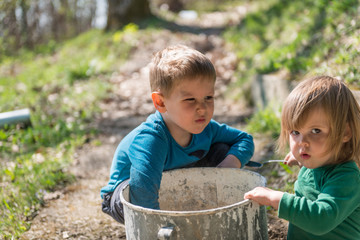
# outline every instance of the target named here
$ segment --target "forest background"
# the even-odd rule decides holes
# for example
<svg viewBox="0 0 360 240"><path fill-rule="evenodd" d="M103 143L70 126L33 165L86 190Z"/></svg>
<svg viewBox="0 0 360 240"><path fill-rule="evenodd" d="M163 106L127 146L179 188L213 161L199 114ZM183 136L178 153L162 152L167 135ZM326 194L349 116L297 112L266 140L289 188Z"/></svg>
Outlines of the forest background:
<svg viewBox="0 0 360 240"><path fill-rule="evenodd" d="M360 86L360 6L357 0L334 1L328 0L226 0L195 1L185 0L134 0L128 1L72 0L43 1L39 0L5 0L0 2L0 113L26 108L31 110L31 127L20 124L0 126L0 239L18 238L30 227L31 221L44 203L44 195L77 180L68 170L74 159L74 152L85 143L102 144L94 140L98 130L91 120L99 115L99 103L108 101L111 94L111 77L128 58L131 52L140 47L139 38L146 42L146 37L165 28L175 32L189 31L186 27L176 24L177 18L200 18L202 14L225 11L243 6L246 11L244 18L238 23L234 22L230 14L225 28L207 27L201 31L217 31L226 42L226 48L236 54L235 81L229 84L228 96L243 103L254 110L246 122L248 132L274 139L278 136L280 107L268 105L259 107L252 96L251 83L256 76L277 75L289 82L289 86L308 75L326 74L342 78L355 92ZM283 190L291 190L293 182L289 181ZM285 169L291 174L292 169Z"/></svg>

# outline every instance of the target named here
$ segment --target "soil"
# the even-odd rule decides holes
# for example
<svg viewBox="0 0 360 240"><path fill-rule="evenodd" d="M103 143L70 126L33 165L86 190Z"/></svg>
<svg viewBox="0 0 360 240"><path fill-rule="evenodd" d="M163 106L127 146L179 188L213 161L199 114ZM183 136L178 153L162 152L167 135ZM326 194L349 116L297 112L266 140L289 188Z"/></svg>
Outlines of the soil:
<svg viewBox="0 0 360 240"><path fill-rule="evenodd" d="M151 99L148 78L148 64L154 52L160 50L165 46L181 43L197 49L205 53L212 61L216 68L218 76L216 87L216 98L214 119L244 130L245 120L254 111L244 103L227 97L232 95L229 87L236 80L233 74L237 64L235 54L228 51L223 40L218 34L218 28L207 29L204 23L213 26L221 27L221 24L229 24L229 16L233 16L231 22L240 21L245 8L232 9L231 14L223 14L204 16L200 19L203 25L197 25L195 29L203 29L202 34L192 33L197 31L188 31L194 25L187 25L186 31L176 32L171 29L154 32L151 36L146 36L146 41L139 39L128 61L117 70L110 79L102 79L111 83L113 91L109 95L100 105L102 112L94 120L93 124L99 131L99 135L80 148L74 156L76 160L70 168L70 172L76 176L76 182L62 189L45 195L45 207L40 209L36 217L32 220L30 229L22 235L21 239L126 239L124 225L120 224L101 211L100 189L107 184L113 154L118 144L122 138L154 111ZM269 239L286 239L287 222L277 218L275 212L269 209L268 214ZM253 160L258 161L272 156L272 144L265 138L255 138L256 152ZM262 173L262 169L254 170ZM192 24L197 22L192 20Z"/></svg>

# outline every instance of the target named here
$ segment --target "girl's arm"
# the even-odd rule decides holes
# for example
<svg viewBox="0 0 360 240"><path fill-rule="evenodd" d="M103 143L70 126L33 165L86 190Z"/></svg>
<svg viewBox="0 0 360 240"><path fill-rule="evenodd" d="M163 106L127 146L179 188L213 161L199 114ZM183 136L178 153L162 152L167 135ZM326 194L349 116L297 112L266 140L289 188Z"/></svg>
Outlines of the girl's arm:
<svg viewBox="0 0 360 240"><path fill-rule="evenodd" d="M260 204L261 205L271 206L275 209L277 210L279 206L279 203L284 193L284 192L277 191L264 187L256 187L256 188L244 194L244 199L249 199L254 201Z"/></svg>
<svg viewBox="0 0 360 240"><path fill-rule="evenodd" d="M289 152L284 159L285 161L283 162L289 166L296 166L296 165L300 167L302 167L302 164L296 160L292 153L290 152Z"/></svg>
<svg viewBox="0 0 360 240"><path fill-rule="evenodd" d="M323 184L318 190L314 189L312 183L314 182L314 178L298 179L296 191L300 191L302 196L295 195L276 191L266 188L258 187L245 194L244 198L253 200L262 205L266 205L271 206L278 210L278 216L289 221L289 222L305 231L315 235L322 235L331 231L340 224L352 214L355 214L351 217L354 226L360 226L360 219L356 216L355 209L359 208L360 197L359 184L360 186L359 170L351 166L351 162L342 166L338 166L329 173L323 174L323 178L317 181ZM303 167L299 174L304 170L306 176L314 174L308 174Z"/></svg>

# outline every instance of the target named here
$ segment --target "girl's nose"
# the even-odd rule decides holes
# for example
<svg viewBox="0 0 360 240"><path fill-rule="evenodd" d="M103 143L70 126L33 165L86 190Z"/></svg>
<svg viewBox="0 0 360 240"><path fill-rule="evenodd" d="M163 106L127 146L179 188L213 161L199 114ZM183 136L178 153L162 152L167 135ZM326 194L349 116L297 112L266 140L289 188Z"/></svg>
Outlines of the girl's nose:
<svg viewBox="0 0 360 240"><path fill-rule="evenodd" d="M299 139L299 144L302 146L307 146L305 147L309 146L309 143L306 137L302 135Z"/></svg>

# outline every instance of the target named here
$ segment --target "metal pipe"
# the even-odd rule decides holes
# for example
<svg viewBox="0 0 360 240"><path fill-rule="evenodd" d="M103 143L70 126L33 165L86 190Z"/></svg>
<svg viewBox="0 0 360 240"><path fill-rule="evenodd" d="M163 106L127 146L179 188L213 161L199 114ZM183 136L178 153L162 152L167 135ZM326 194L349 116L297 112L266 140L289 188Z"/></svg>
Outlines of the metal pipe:
<svg viewBox="0 0 360 240"><path fill-rule="evenodd" d="M0 127L4 127L6 125L10 125L15 124L22 123L26 125L30 125L31 124L30 117L30 110L26 108L26 109L17 110L8 112L0 113Z"/></svg>

